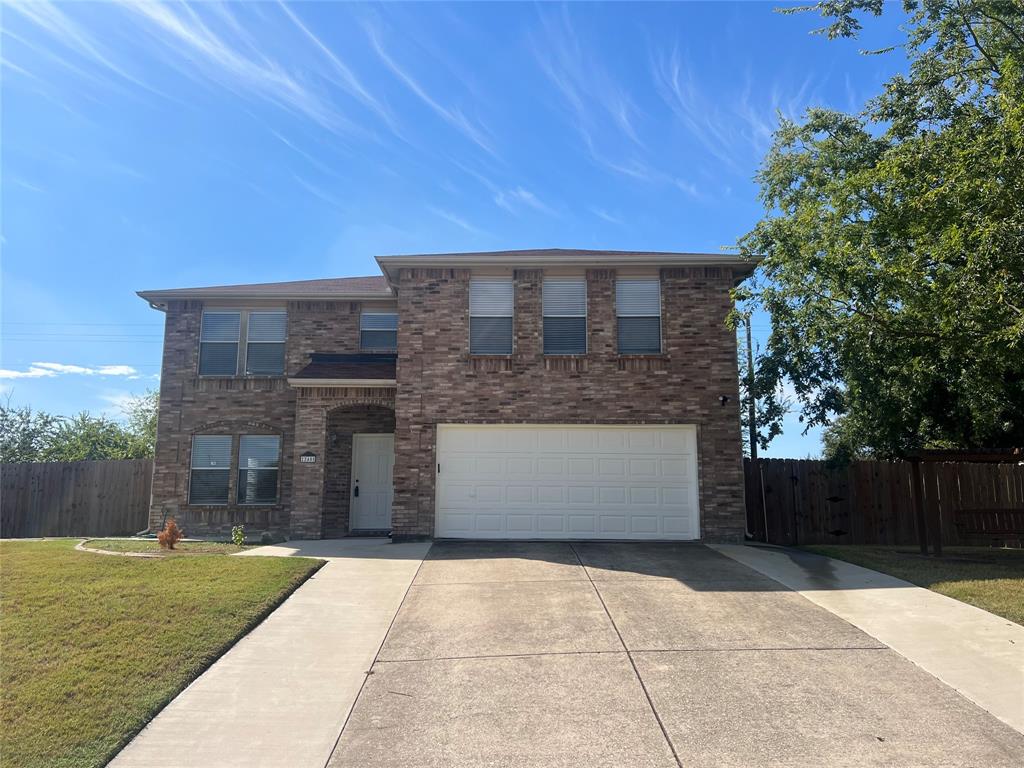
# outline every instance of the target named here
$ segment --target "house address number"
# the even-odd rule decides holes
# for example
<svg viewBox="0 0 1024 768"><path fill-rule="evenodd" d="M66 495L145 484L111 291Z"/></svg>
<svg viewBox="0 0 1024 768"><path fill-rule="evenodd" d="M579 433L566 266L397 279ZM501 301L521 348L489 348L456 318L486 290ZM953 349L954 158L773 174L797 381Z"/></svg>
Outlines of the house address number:
<svg viewBox="0 0 1024 768"><path fill-rule="evenodd" d="M300 455L300 463L307 464L315 464L317 460L316 454L311 452L306 452Z"/></svg>

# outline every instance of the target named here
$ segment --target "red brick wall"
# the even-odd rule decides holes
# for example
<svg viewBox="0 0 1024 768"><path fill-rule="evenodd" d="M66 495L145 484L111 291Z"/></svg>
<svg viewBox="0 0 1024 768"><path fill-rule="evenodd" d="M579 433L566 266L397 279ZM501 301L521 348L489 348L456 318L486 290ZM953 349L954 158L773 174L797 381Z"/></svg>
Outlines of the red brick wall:
<svg viewBox="0 0 1024 768"><path fill-rule="evenodd" d="M684 268L661 270L664 349L660 356L617 356L614 304L614 269L587 271L589 354L579 358L545 358L541 351L540 270L518 270L515 274L515 352L510 357L480 358L468 355L468 269L402 269L398 277L399 340L395 482L393 529L396 536L429 536L434 531L434 456L436 424L452 422L529 423L685 423L698 425L699 477L703 537L720 540L739 539L745 527L735 335L725 325L733 277L730 269ZM719 399L723 394L730 398L724 407Z"/></svg>
<svg viewBox="0 0 1024 768"><path fill-rule="evenodd" d="M310 472L305 464L296 469L299 454L308 447L302 440L295 444L298 392L289 386L285 377L197 377L199 335L202 302L170 302L166 312L157 442L149 526L157 529L167 517L174 516L188 534L199 536L229 536L231 527L242 523L250 535L298 536L315 537L320 535L320 505L311 519L303 515L303 524L293 530L293 507L297 494L304 500L304 510L310 504L322 505L323 479L311 490L306 487ZM237 435L255 433L276 433L282 435L282 452L279 473L279 503L268 507L234 504L236 475L232 472L229 500L227 505L203 506L187 504L192 434L204 432L235 435L234 450L237 456ZM311 352L341 353L358 351L359 302L289 302L286 373L293 374L307 363ZM342 403L352 390L332 390L319 410L303 411L303 417L315 421L312 425L303 424L303 434L316 433L313 448L320 447L320 462L314 472L323 476L323 421L328 407ZM292 485L296 470L302 473L300 489Z"/></svg>

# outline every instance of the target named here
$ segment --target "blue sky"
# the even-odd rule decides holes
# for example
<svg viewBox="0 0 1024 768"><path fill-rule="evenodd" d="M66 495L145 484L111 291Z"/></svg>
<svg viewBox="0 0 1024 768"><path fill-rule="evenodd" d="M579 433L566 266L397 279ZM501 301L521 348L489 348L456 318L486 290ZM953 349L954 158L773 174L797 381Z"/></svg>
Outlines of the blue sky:
<svg viewBox="0 0 1024 768"><path fill-rule="evenodd" d="M779 3L362 5L325 3L277 4L136 5L113 3L2 5L2 152L0 156L2 317L0 389L14 402L66 414L84 409L116 415L124 398L157 385L163 318L133 294L140 289L375 274L374 254L543 247L716 251L734 244L762 214L753 177L779 115L797 116L813 104L855 110L900 66L894 56L864 57L857 50L895 43L894 19L870 25L861 40L832 42L810 33L821 21L812 15L785 16L772 11ZM804 436L794 414L768 455L805 457L821 450L817 432ZM765 337L767 318L755 318L756 337Z"/></svg>

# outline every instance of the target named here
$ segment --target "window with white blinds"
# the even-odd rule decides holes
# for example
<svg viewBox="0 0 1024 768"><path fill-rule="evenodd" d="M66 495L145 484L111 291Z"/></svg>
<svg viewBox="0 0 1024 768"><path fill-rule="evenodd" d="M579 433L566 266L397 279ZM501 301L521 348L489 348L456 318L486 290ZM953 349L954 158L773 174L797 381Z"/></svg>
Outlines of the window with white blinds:
<svg viewBox="0 0 1024 768"><path fill-rule="evenodd" d="M559 355L585 354L587 350L587 294L585 277L545 277L542 289L544 355Z"/></svg>
<svg viewBox="0 0 1024 768"><path fill-rule="evenodd" d="M513 350L513 318L514 297L513 282L511 278L475 278L470 280L470 354L487 355L504 355L511 354Z"/></svg>
<svg viewBox="0 0 1024 768"><path fill-rule="evenodd" d="M285 366L285 344L287 321L287 314L283 311L252 311L248 313L246 359L246 375L283 375Z"/></svg>
<svg viewBox="0 0 1024 768"><path fill-rule="evenodd" d="M228 435L194 435L192 442L189 499L189 504L226 504L229 499L229 485L231 466L232 436Z"/></svg>
<svg viewBox="0 0 1024 768"><path fill-rule="evenodd" d="M287 328L287 313L283 310L249 311L209 310L202 313L200 340L199 374L203 376L239 376L239 349L244 348L244 375L282 376L285 371L285 348Z"/></svg>
<svg viewBox="0 0 1024 768"><path fill-rule="evenodd" d="M236 376L238 367L238 356L241 322L241 312L220 311L203 312L201 321L199 375Z"/></svg>
<svg viewBox="0 0 1024 768"><path fill-rule="evenodd" d="M660 280L656 278L620 279L616 281L616 308L618 335L618 353L623 354L661 353L661 311Z"/></svg>
<svg viewBox="0 0 1024 768"><path fill-rule="evenodd" d="M393 312L362 312L360 319L360 348L365 351L371 350L392 352L397 351L397 337L398 315Z"/></svg>
<svg viewBox="0 0 1024 768"><path fill-rule="evenodd" d="M276 435L241 435L239 443L238 485L237 492L238 502L244 504L271 504L277 502L280 443L280 437Z"/></svg>

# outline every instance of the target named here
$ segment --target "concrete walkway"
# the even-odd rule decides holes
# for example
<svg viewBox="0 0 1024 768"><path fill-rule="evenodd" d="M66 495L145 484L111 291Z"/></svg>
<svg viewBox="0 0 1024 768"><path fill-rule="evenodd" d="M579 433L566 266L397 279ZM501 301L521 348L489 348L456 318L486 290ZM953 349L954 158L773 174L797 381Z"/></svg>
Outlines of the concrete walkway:
<svg viewBox="0 0 1024 768"><path fill-rule="evenodd" d="M387 539L349 539L294 542L247 551L243 556L306 556L327 559L327 563L265 620L171 702L110 764L119 768L154 766L305 768L325 765L394 617L428 549L429 543L392 544Z"/></svg>
<svg viewBox="0 0 1024 768"><path fill-rule="evenodd" d="M876 638L1015 729L1024 733L1024 627L998 616L899 579L838 560L788 549L734 545L711 545L714 549L786 586Z"/></svg>

